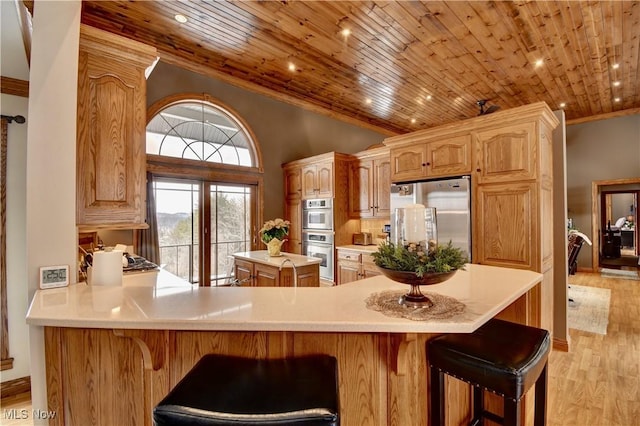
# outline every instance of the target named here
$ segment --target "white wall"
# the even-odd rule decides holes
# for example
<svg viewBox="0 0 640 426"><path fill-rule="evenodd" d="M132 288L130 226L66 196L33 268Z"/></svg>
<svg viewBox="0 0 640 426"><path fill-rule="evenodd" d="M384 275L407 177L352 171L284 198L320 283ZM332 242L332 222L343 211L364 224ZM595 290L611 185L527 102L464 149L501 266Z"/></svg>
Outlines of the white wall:
<svg viewBox="0 0 640 426"><path fill-rule="evenodd" d="M27 165L26 172L27 191L26 195L27 275L29 300L39 287L39 267L49 265L74 265L76 261L77 233L75 223L76 111L79 33L81 5L79 0L63 1L36 1L32 40L28 121ZM31 326L29 332L31 359L32 401L34 410L47 408L43 332L42 327ZM70 274L71 281L75 280L75 274Z"/></svg>
<svg viewBox="0 0 640 426"><path fill-rule="evenodd" d="M29 360L29 341L24 337L28 335L28 329L25 319L29 299L26 281L26 158L27 144L27 124L18 124L14 122L8 125L7 168L7 208L6 217L7 305L9 343L9 355L14 358L13 369L2 371L1 376L1 382L25 377L30 375ZM10 116L21 115L27 118L28 104L28 98L2 94L0 98L1 114Z"/></svg>

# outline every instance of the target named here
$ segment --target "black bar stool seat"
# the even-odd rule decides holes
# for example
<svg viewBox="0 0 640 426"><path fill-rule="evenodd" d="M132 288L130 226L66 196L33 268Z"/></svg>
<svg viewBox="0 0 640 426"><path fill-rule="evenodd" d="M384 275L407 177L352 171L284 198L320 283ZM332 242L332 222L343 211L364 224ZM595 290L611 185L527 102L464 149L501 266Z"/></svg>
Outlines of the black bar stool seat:
<svg viewBox="0 0 640 426"><path fill-rule="evenodd" d="M541 329L496 319L492 319L473 333L456 333L441 335L427 342L427 347L431 385L431 405L430 409L431 425L444 425L444 373L469 383L474 387L473 398L474 416L470 424L480 424L483 417L507 425L520 425L520 400L535 382L535 426L543 426L546 421L546 403L547 365L550 348L550 336L548 331ZM483 388L503 396L505 403L504 418L483 410Z"/></svg>
<svg viewBox="0 0 640 426"><path fill-rule="evenodd" d="M339 399L336 358L326 355L319 355L282 359L254 359L211 354L204 356L153 410L153 419L156 426L252 425L269 426L295 425L308 426L339 426Z"/></svg>

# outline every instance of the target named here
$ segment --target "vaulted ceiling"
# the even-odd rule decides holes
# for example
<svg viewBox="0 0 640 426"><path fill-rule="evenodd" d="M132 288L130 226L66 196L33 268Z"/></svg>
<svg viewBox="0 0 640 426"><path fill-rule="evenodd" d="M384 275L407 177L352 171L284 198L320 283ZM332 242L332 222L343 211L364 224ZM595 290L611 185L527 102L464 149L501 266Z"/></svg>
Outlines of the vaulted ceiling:
<svg viewBox="0 0 640 426"><path fill-rule="evenodd" d="M84 1L81 22L155 46L162 60L228 81L243 87L327 113L389 134L402 133L476 116L479 111L476 101L486 99L486 105L506 109L544 100L553 110L563 108L569 121L604 114L640 113L640 1L287 1ZM177 13L187 18L185 23L176 22Z"/></svg>

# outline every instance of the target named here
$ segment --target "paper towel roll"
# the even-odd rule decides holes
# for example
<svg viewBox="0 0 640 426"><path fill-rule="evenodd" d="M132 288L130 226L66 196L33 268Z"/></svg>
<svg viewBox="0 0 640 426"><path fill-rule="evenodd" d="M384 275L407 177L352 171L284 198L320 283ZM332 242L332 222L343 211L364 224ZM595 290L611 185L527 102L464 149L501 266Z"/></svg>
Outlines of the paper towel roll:
<svg viewBox="0 0 640 426"><path fill-rule="evenodd" d="M93 262L90 275L89 284L91 285L108 286L122 286L122 260L123 252L114 250L115 251L98 251L93 253Z"/></svg>

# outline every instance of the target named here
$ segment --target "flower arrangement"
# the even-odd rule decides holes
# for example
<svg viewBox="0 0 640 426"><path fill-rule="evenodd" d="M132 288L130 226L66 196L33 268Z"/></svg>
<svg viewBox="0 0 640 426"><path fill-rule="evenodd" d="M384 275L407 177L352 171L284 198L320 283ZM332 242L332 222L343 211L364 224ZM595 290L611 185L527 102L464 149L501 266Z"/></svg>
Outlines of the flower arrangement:
<svg viewBox="0 0 640 426"><path fill-rule="evenodd" d="M286 220L279 218L275 218L277 219L266 221L260 230L261 240L267 245L271 240L276 239L282 241L288 235L290 224L290 222Z"/></svg>
<svg viewBox="0 0 640 426"><path fill-rule="evenodd" d="M425 252L421 246L411 243L406 246L391 243L379 245L377 252L372 253L373 261L378 267L390 270L414 272L416 276L421 278L426 274L451 272L459 269L463 269L468 260L460 249L452 246L450 241L446 246L440 245L430 246L428 252Z"/></svg>

